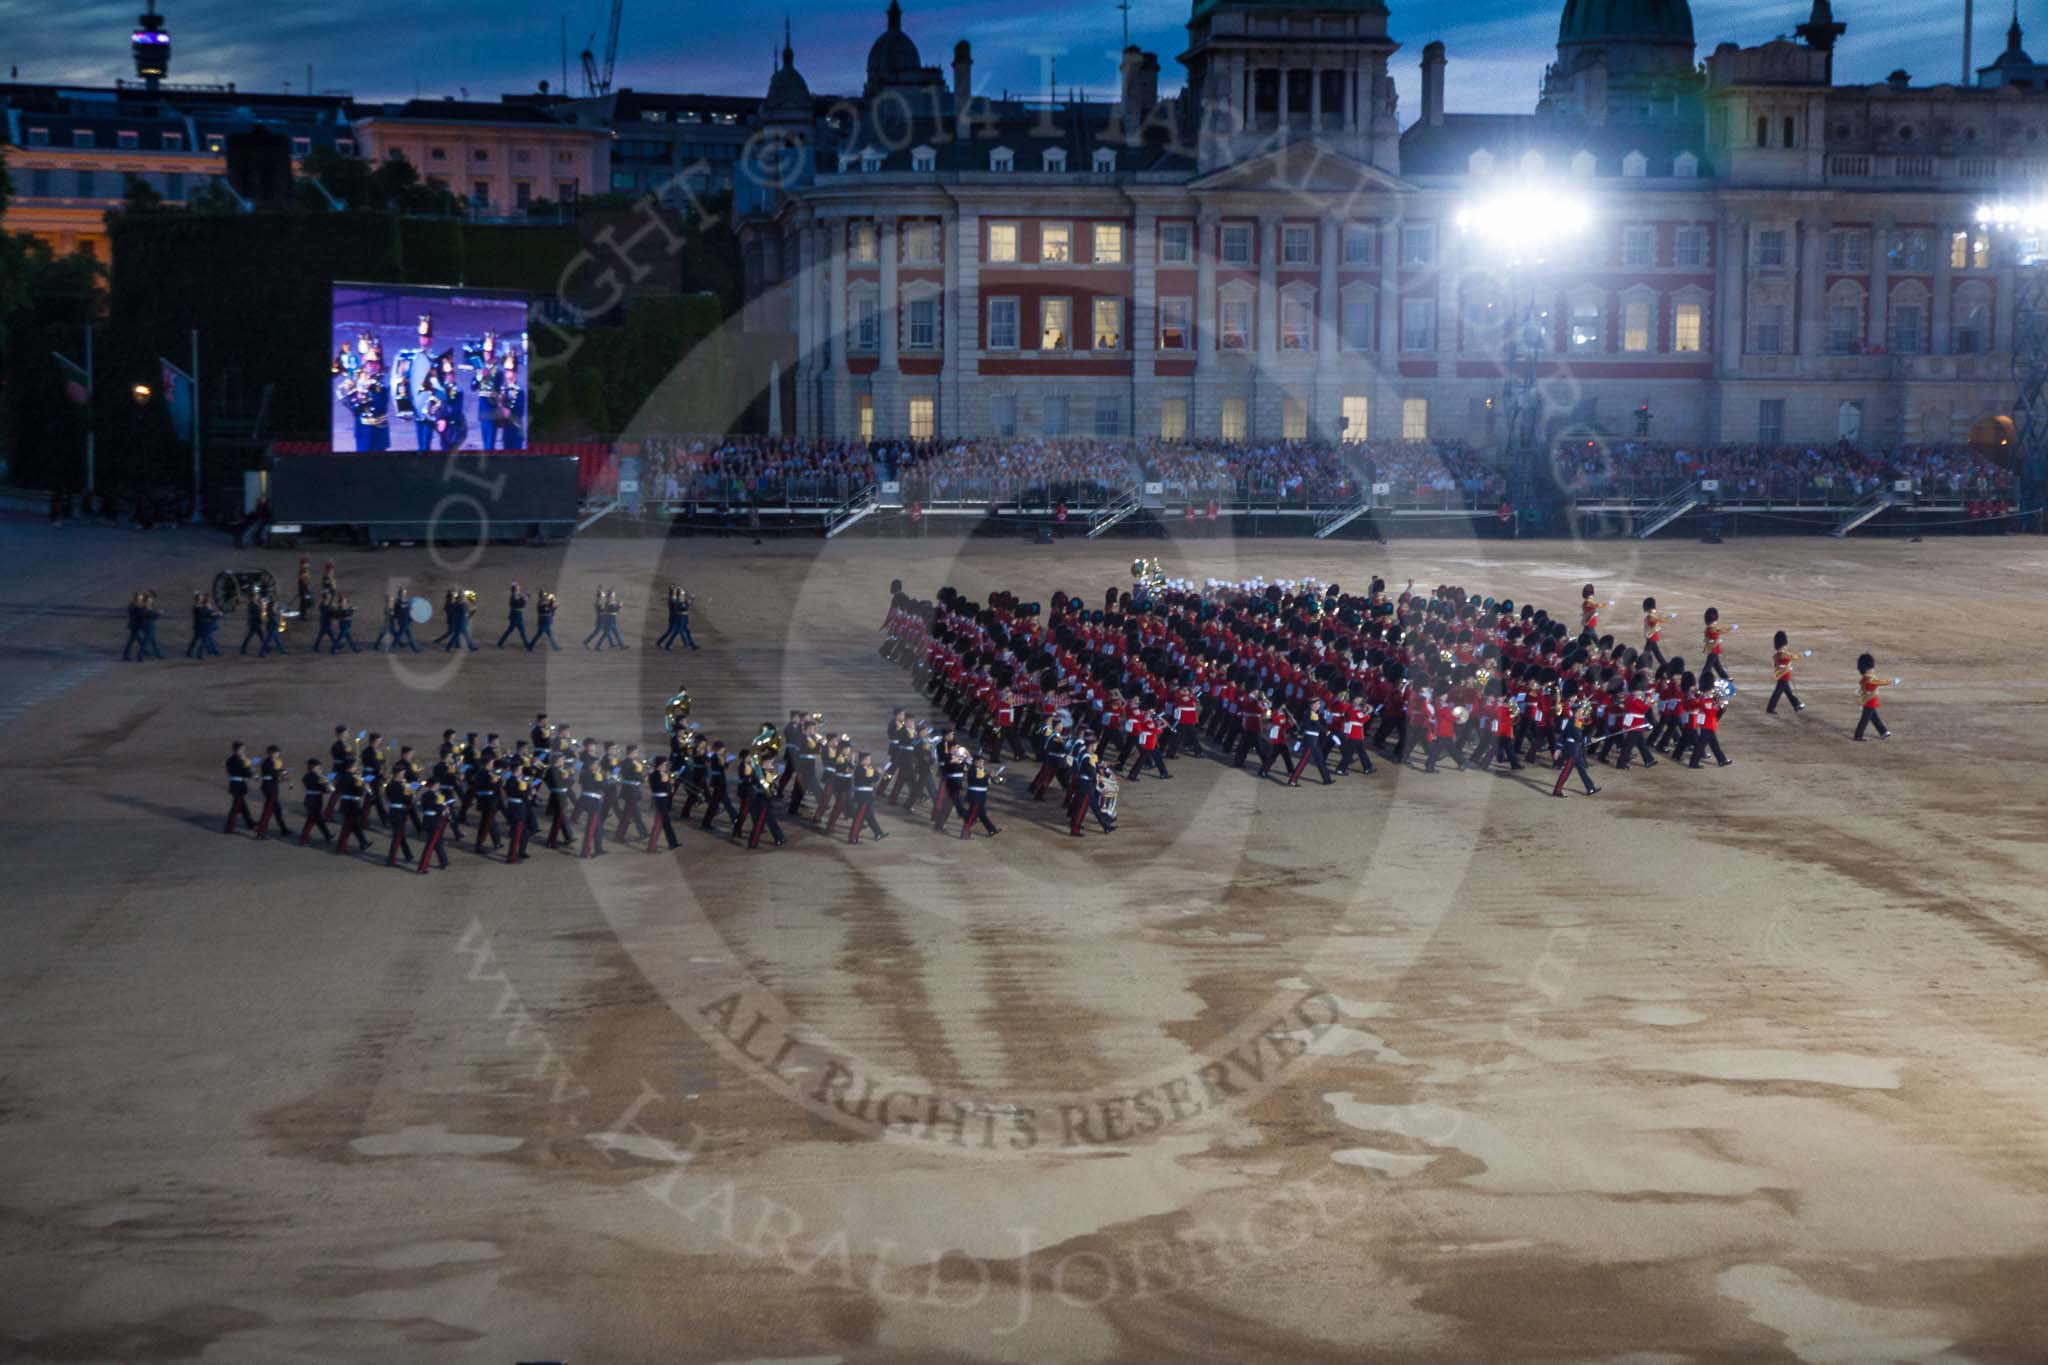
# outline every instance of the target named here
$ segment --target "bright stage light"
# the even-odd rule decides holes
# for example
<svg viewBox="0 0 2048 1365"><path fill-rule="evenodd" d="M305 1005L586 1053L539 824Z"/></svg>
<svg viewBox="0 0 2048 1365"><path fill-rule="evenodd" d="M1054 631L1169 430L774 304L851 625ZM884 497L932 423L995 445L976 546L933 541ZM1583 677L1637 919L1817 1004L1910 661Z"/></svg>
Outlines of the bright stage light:
<svg viewBox="0 0 2048 1365"><path fill-rule="evenodd" d="M1551 248L1586 231L1593 219L1591 207L1583 195L1553 185L1534 183L1509 187L1473 201L1457 213L1455 220L1460 232L1483 238L1515 259L1540 259Z"/></svg>

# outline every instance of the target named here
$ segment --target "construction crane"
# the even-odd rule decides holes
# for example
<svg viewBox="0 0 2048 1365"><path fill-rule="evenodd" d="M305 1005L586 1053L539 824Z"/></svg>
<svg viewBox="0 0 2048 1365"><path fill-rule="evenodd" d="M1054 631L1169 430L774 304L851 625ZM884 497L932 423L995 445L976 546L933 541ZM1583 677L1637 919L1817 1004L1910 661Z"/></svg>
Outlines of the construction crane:
<svg viewBox="0 0 2048 1365"><path fill-rule="evenodd" d="M607 41L601 71L592 47L597 39L594 29L588 41L592 46L588 46L580 53L586 97L607 96L611 91L620 33L623 0L611 0Z"/></svg>

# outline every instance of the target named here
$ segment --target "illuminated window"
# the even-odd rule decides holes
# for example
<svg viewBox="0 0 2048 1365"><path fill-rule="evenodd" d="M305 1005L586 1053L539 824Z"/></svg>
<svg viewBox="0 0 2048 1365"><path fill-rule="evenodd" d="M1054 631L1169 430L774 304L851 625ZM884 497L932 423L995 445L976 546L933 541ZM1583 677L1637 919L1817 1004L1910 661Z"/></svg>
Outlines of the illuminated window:
<svg viewBox="0 0 2048 1365"><path fill-rule="evenodd" d="M1650 348L1651 306L1649 299L1637 297L1626 300L1623 305L1623 351L1633 353L1647 352Z"/></svg>
<svg viewBox="0 0 2048 1365"><path fill-rule="evenodd" d="M1407 398L1402 401L1402 439L1407 440L1426 440L1428 436L1428 400L1423 398Z"/></svg>
<svg viewBox="0 0 2048 1365"><path fill-rule="evenodd" d="M1045 298L1040 301L1041 319L1041 338L1039 350L1063 351L1071 348L1071 301L1066 298Z"/></svg>
<svg viewBox="0 0 2048 1365"><path fill-rule="evenodd" d="M1295 440L1306 440L1308 433L1308 404L1305 398L1290 396L1283 399L1282 416L1282 439Z"/></svg>
<svg viewBox="0 0 2048 1365"><path fill-rule="evenodd" d="M1234 295L1221 299L1219 336L1220 346L1222 350L1244 350L1249 346L1252 302L1250 297Z"/></svg>
<svg viewBox="0 0 2048 1365"><path fill-rule="evenodd" d="M1342 400L1342 414L1343 422L1342 439L1347 442L1364 442L1368 436L1369 400L1364 395L1347 395Z"/></svg>
<svg viewBox="0 0 2048 1365"><path fill-rule="evenodd" d="M1191 329L1190 324L1191 300L1184 298L1169 298L1160 301L1160 336L1159 345L1162 350L1184 351L1190 348Z"/></svg>
<svg viewBox="0 0 2048 1365"><path fill-rule="evenodd" d="M1165 398L1161 404L1160 433L1161 439L1174 440L1185 439L1187 434L1187 400L1183 398Z"/></svg>
<svg viewBox="0 0 2048 1365"><path fill-rule="evenodd" d="M989 243L988 260L993 263L1016 263L1019 258L1019 229L1017 223L992 223L989 228Z"/></svg>
<svg viewBox="0 0 2048 1365"><path fill-rule="evenodd" d="M1122 338L1121 328L1123 308L1121 299L1097 297L1092 304L1092 324L1093 345L1095 350L1116 350L1121 348Z"/></svg>
<svg viewBox="0 0 2048 1365"><path fill-rule="evenodd" d="M1224 397L1221 406L1221 437L1226 440L1244 440L1246 435L1246 400L1242 397Z"/></svg>
<svg viewBox="0 0 2048 1365"><path fill-rule="evenodd" d="M1604 309L1599 301L1583 300L1573 304L1571 308L1569 334L1570 349L1577 353L1596 352L1604 348Z"/></svg>
<svg viewBox="0 0 2048 1365"><path fill-rule="evenodd" d="M857 398L859 434L862 441L871 441L874 437L874 412L872 395L862 394Z"/></svg>
<svg viewBox="0 0 2048 1365"><path fill-rule="evenodd" d="M1072 258L1071 229L1068 224L1045 224L1040 227L1040 261L1047 263L1069 263Z"/></svg>
<svg viewBox="0 0 2048 1365"><path fill-rule="evenodd" d="M849 227L849 254L852 261L858 264L871 264L879 260L875 225L871 222L854 222Z"/></svg>
<svg viewBox="0 0 2048 1365"><path fill-rule="evenodd" d="M1121 264L1124 259L1124 228L1118 224L1096 224L1093 229L1093 261L1099 264Z"/></svg>
<svg viewBox="0 0 2048 1365"><path fill-rule="evenodd" d="M935 399L930 396L912 396L909 400L909 434L914 439L930 439L935 433Z"/></svg>
<svg viewBox="0 0 2048 1365"><path fill-rule="evenodd" d="M1702 349L1702 306L1696 303L1682 303L1677 306L1674 316L1674 352L1685 353L1696 353Z"/></svg>
<svg viewBox="0 0 2048 1365"><path fill-rule="evenodd" d="M1310 340L1312 325L1312 302L1309 297L1296 294L1281 297L1279 348L1286 351L1305 351L1311 349Z"/></svg>

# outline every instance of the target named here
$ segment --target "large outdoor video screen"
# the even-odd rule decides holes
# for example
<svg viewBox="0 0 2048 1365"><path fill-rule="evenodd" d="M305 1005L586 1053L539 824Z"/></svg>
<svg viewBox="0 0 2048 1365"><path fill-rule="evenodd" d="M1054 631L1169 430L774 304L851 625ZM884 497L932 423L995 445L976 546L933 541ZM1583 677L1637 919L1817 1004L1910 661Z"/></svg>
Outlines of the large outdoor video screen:
<svg viewBox="0 0 2048 1365"><path fill-rule="evenodd" d="M332 446L336 452L428 452L462 450L524 450L527 445L527 299L522 295L486 291L339 283L333 287L331 316Z"/></svg>

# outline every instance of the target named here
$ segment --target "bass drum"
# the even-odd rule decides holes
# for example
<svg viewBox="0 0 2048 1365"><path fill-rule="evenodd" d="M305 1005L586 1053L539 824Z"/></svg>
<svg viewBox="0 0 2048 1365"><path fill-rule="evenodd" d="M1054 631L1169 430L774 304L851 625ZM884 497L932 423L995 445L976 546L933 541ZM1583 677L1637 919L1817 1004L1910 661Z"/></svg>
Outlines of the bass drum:
<svg viewBox="0 0 2048 1365"><path fill-rule="evenodd" d="M424 625L431 620L433 612L432 603L427 599L420 596L415 596L410 599L408 610L412 623Z"/></svg>
<svg viewBox="0 0 2048 1365"><path fill-rule="evenodd" d="M1118 802L1120 794L1120 782L1113 772L1105 771L1100 778L1100 800L1104 815L1113 820L1116 819Z"/></svg>

